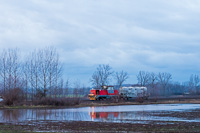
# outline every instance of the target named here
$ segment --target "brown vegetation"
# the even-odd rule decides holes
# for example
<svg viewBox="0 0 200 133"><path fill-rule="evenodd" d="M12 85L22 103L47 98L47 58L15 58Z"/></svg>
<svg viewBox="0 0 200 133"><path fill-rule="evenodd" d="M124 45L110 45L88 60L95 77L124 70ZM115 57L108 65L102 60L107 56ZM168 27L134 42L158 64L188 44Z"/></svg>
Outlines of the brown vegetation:
<svg viewBox="0 0 200 133"><path fill-rule="evenodd" d="M15 89L11 89L5 93L4 97L3 104L8 106L13 105L17 105L21 102L22 102L24 98L23 97L23 90L22 90L18 88L13 88Z"/></svg>
<svg viewBox="0 0 200 133"><path fill-rule="evenodd" d="M33 105L43 105L58 106L71 106L78 105L80 103L80 99L78 98L43 98L39 100L35 100L33 103Z"/></svg>

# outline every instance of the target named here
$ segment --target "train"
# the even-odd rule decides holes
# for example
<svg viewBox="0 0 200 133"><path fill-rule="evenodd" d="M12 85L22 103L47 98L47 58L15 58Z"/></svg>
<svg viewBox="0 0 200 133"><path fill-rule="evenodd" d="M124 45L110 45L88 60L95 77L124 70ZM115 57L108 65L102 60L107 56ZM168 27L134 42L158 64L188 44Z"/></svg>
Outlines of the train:
<svg viewBox="0 0 200 133"><path fill-rule="evenodd" d="M94 101L95 100L102 100L116 98L124 99L128 100L130 99L139 98L148 99L149 95L147 91L147 87L120 87L119 91L116 89L114 89L114 86L103 86L99 89L94 89L94 88L90 90L90 94L88 95L89 99Z"/></svg>
<svg viewBox="0 0 200 133"><path fill-rule="evenodd" d="M147 87L121 87L120 90L120 94L119 94L121 98L129 100L128 99L140 98L147 99L148 99L149 95L147 89Z"/></svg>
<svg viewBox="0 0 200 133"><path fill-rule="evenodd" d="M120 95L119 94L118 90L115 90L113 86L103 86L99 89L92 89L90 90L89 99L92 100L103 100L107 99L116 98Z"/></svg>

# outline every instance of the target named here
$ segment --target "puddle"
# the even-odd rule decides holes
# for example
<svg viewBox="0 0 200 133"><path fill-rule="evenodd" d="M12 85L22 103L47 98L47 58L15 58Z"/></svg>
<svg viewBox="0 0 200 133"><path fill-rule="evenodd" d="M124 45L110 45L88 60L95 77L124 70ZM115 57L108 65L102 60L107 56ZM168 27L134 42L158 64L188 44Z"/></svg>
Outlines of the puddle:
<svg viewBox="0 0 200 133"><path fill-rule="evenodd" d="M136 123L147 123L153 121L167 121L171 122L175 121L196 122L200 122L200 118L192 119L185 117L184 116L180 118L176 117L171 117L169 112L185 112L187 113L192 111L190 110L200 109L200 104L157 104L152 105L128 105L114 106L92 107L73 108L69 109L8 109L0 110L0 122L3 123L7 123L24 122L28 123L30 121L45 121L49 120L54 121L87 121L110 122L115 122ZM160 117L159 114L165 114L165 117L161 115Z"/></svg>

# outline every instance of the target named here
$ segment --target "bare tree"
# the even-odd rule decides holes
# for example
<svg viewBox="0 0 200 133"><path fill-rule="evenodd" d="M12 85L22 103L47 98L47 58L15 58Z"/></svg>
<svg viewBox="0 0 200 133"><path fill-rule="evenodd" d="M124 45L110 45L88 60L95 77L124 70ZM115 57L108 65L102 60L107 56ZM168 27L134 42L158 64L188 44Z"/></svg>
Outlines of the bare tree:
<svg viewBox="0 0 200 133"><path fill-rule="evenodd" d="M58 87L59 79L61 78L62 74L62 65L59 60L59 56L56 50L56 49L48 47L49 48L42 49L37 52L38 57L39 57L37 62L39 63L39 67L37 71L38 73L38 70L41 74L41 79L39 80L41 85L40 89L41 88L42 88L44 92L49 91L50 96L52 95L53 87L54 89L54 95L56 98Z"/></svg>
<svg viewBox="0 0 200 133"><path fill-rule="evenodd" d="M110 78L113 73L113 71L110 71L113 69L108 65L100 65L96 68L98 69L93 73L91 81L94 86L98 88L101 86L109 84Z"/></svg>
<svg viewBox="0 0 200 133"><path fill-rule="evenodd" d="M158 79L156 74L152 72L151 74L150 72L149 81L149 86L152 90L154 95L157 95L156 87L156 83L157 79Z"/></svg>
<svg viewBox="0 0 200 133"><path fill-rule="evenodd" d="M167 90L169 95L169 91L168 87L169 83L172 78L172 75L169 73L159 73L158 76L158 80L162 87L165 92L165 95L167 95L167 91L166 93Z"/></svg>
<svg viewBox="0 0 200 133"><path fill-rule="evenodd" d="M53 90L52 91L53 84L55 84L57 85L54 85L55 89L56 90L54 90L56 94L58 80L56 76L57 76L57 62L58 64L57 60L58 56L56 52L56 49L54 48L49 48L45 49L48 50L48 61L49 67L48 69L49 73L48 71L49 75L48 74L49 78L49 88L50 98L52 94L51 94ZM56 95L55 96L56 98Z"/></svg>
<svg viewBox="0 0 200 133"><path fill-rule="evenodd" d="M48 81L48 74L49 65L48 62L49 64L48 59L49 54L48 56L49 51L44 49L42 50L40 50L39 53L40 58L41 72L42 76L41 74L42 80L41 81L42 87L44 92L46 92L48 83L49 79Z"/></svg>
<svg viewBox="0 0 200 133"><path fill-rule="evenodd" d="M21 90L23 89L24 81L23 76L22 78L21 65L19 53L19 51L16 47L16 49L9 49L5 50L5 48L1 54L0 59L0 77L1 77L0 81L0 85L3 90L2 91L2 92L4 95L5 96L10 94L10 92L15 92L13 91L18 89ZM23 91L21 91L21 95L22 94ZM23 95L20 96L24 97L23 96Z"/></svg>
<svg viewBox="0 0 200 133"><path fill-rule="evenodd" d="M150 73L148 72L143 71L139 71L139 74L137 76L138 84L142 85L140 86L145 86L149 83L150 77Z"/></svg>
<svg viewBox="0 0 200 133"><path fill-rule="evenodd" d="M156 74L152 72L151 74L150 72L150 76L149 79L150 77L149 82L152 86L152 87L155 86L156 80L158 79Z"/></svg>
<svg viewBox="0 0 200 133"><path fill-rule="evenodd" d="M198 75L193 75L193 73L190 77L189 84L189 88L191 92L197 91L196 92L196 93L200 93L198 92L199 90L200 80Z"/></svg>
<svg viewBox="0 0 200 133"><path fill-rule="evenodd" d="M79 92L80 96L84 96L84 88L85 90L84 84L81 88L80 86Z"/></svg>
<svg viewBox="0 0 200 133"><path fill-rule="evenodd" d="M65 83L64 93L64 97L66 97L69 93L69 89L70 85L69 80L68 78Z"/></svg>
<svg viewBox="0 0 200 133"><path fill-rule="evenodd" d="M38 89L40 85L39 84L41 80L40 78L41 76L41 69L40 71L41 67L41 65L40 67L41 63L40 56L38 52L36 51L35 50L32 54L33 67L33 71L34 85L35 90L39 90Z"/></svg>
<svg viewBox="0 0 200 133"><path fill-rule="evenodd" d="M81 84L80 80L76 80L74 83L73 94L73 96L78 97L80 96L79 93L80 95L79 91L80 93L80 88Z"/></svg>
<svg viewBox="0 0 200 133"><path fill-rule="evenodd" d="M20 78L21 74L20 76L21 73L20 72L20 65L18 57L19 57L18 54L18 52L19 54L18 49L14 49L10 52L12 52L13 60L13 69L14 83L14 88L19 88L19 82L18 82Z"/></svg>
<svg viewBox="0 0 200 133"><path fill-rule="evenodd" d="M199 92L199 87L200 79L198 75L194 75L194 84L197 95Z"/></svg>
<svg viewBox="0 0 200 133"><path fill-rule="evenodd" d="M10 50L8 52L7 60L8 74L8 88L10 91L11 87L11 82L13 81L12 78L12 66L13 62L12 64L12 58Z"/></svg>
<svg viewBox="0 0 200 133"><path fill-rule="evenodd" d="M58 93L59 97L64 97L64 95L63 82L64 82L63 79L60 79L60 81L58 87Z"/></svg>
<svg viewBox="0 0 200 133"><path fill-rule="evenodd" d="M0 71L2 71L0 73L2 77L3 81L3 91L4 95L6 91L6 86L7 82L6 84L7 74L7 51L5 50L4 49L1 55L1 66L0 67L1 67Z"/></svg>
<svg viewBox="0 0 200 133"><path fill-rule="evenodd" d="M29 55L27 60L24 62L26 62L25 66L26 64L27 70L29 72L27 72L29 76L28 75L28 80L30 83L31 92L31 96L32 102L34 97L34 96L40 87L40 84L39 84L42 79L41 78L41 70L40 57L39 53L40 54L37 50L34 50L34 51L29 54L31 55ZM26 74L26 69L25 72Z"/></svg>
<svg viewBox="0 0 200 133"><path fill-rule="evenodd" d="M34 89L33 91L34 88L33 85L34 87L34 83L33 72L34 74L33 70L34 72L33 65L33 58L31 57L28 64L28 69L30 74L30 78L29 78L31 86L31 99L33 103L33 99L34 93L33 94Z"/></svg>
<svg viewBox="0 0 200 133"><path fill-rule="evenodd" d="M60 79L62 76L62 65L59 60L59 56L55 48L45 48L44 49L36 50L31 53L27 62L28 66L29 75L30 87L32 91L32 101L33 99L33 94L34 96L36 92L39 93L43 93L38 95L46 96L47 95L46 92L48 92L48 93L51 98L53 92L55 97L56 97L57 91L60 88L57 86L61 85L59 83Z"/></svg>
<svg viewBox="0 0 200 133"><path fill-rule="evenodd" d="M17 56L18 58L17 53L17 49L8 49L7 63L8 71L8 88L9 90L13 88L16 88L17 80L17 71L18 67L17 62Z"/></svg>
<svg viewBox="0 0 200 133"><path fill-rule="evenodd" d="M62 65L59 59L59 57L58 53L55 48L43 48L45 49L36 50L30 53L30 54L27 59L22 62L20 61L19 50L17 49L11 49L5 50L1 52L0 61L0 84L1 92L4 93L8 90L16 88L23 88L26 92L26 101L28 98L28 91L30 87L32 95L32 101L35 94L36 97L36 92L42 93L44 94L41 95L46 96L46 91L49 90L48 93L49 91L50 97L54 89L55 98L58 91L61 87L59 86L61 86L60 82L62 77Z"/></svg>
<svg viewBox="0 0 200 133"><path fill-rule="evenodd" d="M2 61L1 66L1 75L3 78L4 93L5 92L7 87L9 90L15 88L19 87L20 83L19 81L20 79L20 69L19 71L20 65L19 61L18 56L19 58L18 53L18 49L7 49L9 50L4 50L2 54L1 63Z"/></svg>
<svg viewBox="0 0 200 133"><path fill-rule="evenodd" d="M28 63L26 60L25 63L23 65L23 69L22 69L23 71L23 75L25 83L25 88L26 92L25 90L26 93L26 97L25 95L26 99L27 102L28 98L28 82L29 68Z"/></svg>
<svg viewBox="0 0 200 133"><path fill-rule="evenodd" d="M100 82L100 76L98 72L96 71L95 71L92 76L91 83L92 81L92 85L96 88L100 88L101 87Z"/></svg>
<svg viewBox="0 0 200 133"><path fill-rule="evenodd" d="M57 90L58 89L57 85L58 87L58 82L62 75L62 65L59 60L59 55L57 54L55 54L55 59L52 63L54 67L53 67L55 72L55 76L54 74L55 80L55 90ZM55 96L56 98L56 93Z"/></svg>
<svg viewBox="0 0 200 133"><path fill-rule="evenodd" d="M128 73L123 71L119 72L120 73L116 72L114 76L115 76L117 83L118 87L120 88L124 82L128 79Z"/></svg>

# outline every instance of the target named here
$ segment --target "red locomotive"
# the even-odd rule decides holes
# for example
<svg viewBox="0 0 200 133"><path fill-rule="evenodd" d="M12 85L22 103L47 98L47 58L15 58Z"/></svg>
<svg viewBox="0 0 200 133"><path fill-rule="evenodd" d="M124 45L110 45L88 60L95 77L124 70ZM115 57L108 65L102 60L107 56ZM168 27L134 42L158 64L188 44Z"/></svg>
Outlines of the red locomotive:
<svg viewBox="0 0 200 133"><path fill-rule="evenodd" d="M114 90L114 87L112 86L102 86L102 88L100 89L93 89L90 91L89 98L91 100L101 100L106 99L115 98L119 96L118 90Z"/></svg>

